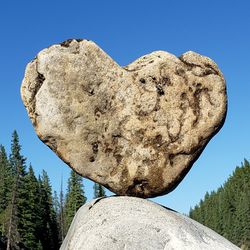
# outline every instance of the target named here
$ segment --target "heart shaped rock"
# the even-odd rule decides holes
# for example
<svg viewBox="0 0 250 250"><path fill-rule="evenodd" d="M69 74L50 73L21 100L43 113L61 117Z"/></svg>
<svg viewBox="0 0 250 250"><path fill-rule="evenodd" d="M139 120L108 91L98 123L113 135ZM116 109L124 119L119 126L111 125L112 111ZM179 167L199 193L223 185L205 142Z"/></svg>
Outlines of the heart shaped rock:
<svg viewBox="0 0 250 250"><path fill-rule="evenodd" d="M41 51L34 60L27 65L21 91L22 98L39 138L53 150L56 154L79 174L103 185L117 194L144 197L152 197L169 192L175 188L185 176L210 139L221 127L225 118L227 103L225 82L222 74L215 63L210 59L193 52L187 52L178 58L171 54L163 51L157 51L142 57L125 67L121 67L115 62L92 41L82 40L68 40L61 44L55 45Z"/></svg>

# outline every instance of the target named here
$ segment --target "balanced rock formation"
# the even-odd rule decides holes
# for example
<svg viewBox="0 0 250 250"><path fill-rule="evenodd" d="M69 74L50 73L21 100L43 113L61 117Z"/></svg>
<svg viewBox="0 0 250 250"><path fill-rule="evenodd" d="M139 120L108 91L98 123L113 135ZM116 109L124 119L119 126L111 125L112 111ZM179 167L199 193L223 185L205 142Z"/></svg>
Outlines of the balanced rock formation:
<svg viewBox="0 0 250 250"><path fill-rule="evenodd" d="M92 250L96 249L109 250L121 250L125 249L130 250L170 250L174 249L183 250L185 249L192 250L209 250L213 249L220 250L233 250L240 249L227 240L210 229L187 217L150 201L144 199L132 197L108 197L110 198L99 199L86 204L79 209L73 221L65 239L60 249L63 250L76 250L85 249Z"/></svg>
<svg viewBox="0 0 250 250"><path fill-rule="evenodd" d="M39 138L51 148L56 154L79 174L103 185L117 194L144 197L152 197L169 192L175 188L188 172L210 139L221 127L225 118L227 103L225 82L222 74L215 63L211 59L193 52L187 52L178 58L172 54L162 51L157 51L142 57L125 67L121 67L114 61L92 41L82 40L68 40L61 44L54 45L41 51L27 66L21 90L22 98Z"/></svg>

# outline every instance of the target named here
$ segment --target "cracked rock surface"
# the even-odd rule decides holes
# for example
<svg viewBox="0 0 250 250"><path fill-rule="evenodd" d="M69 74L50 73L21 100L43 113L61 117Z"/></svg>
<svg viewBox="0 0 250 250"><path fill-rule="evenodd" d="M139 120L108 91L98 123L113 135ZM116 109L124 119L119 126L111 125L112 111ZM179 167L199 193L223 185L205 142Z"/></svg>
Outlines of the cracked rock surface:
<svg viewBox="0 0 250 250"><path fill-rule="evenodd" d="M220 250L235 250L240 249L215 232L193 220L176 212L161 206L153 202L147 200L134 197L126 197L111 197L92 201L86 204L79 209L72 223L65 239L60 249L63 250L77 250L83 249L94 250L98 249L107 250L172 250L176 249L181 250L213 249Z"/></svg>
<svg viewBox="0 0 250 250"><path fill-rule="evenodd" d="M121 67L114 61L92 41L82 40L69 40L43 50L27 66L21 89L22 98L39 138L46 144L65 162L78 173L105 186L116 194L143 197L152 197L167 193L174 189L188 172L210 139L221 127L225 118L227 105L225 81L222 74L215 63L211 59L193 52L186 52L178 58L172 54L162 51L157 51L142 57L125 67Z"/></svg>

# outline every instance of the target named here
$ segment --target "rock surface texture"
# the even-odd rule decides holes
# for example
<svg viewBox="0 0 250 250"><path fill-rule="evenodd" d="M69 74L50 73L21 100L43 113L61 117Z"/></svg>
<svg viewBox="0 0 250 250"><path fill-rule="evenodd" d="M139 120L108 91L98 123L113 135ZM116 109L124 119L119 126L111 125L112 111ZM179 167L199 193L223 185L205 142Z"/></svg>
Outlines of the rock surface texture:
<svg viewBox="0 0 250 250"><path fill-rule="evenodd" d="M210 229L194 221L189 218L161 206L155 203L140 198L130 197L111 197L99 200L95 200L82 206L78 211L73 221L66 237L60 249L63 250L78 250L82 249L95 250L152 250L169 250L176 249L181 250L185 249L192 250L212 249L221 250L229 249L233 250L240 249L227 240Z"/></svg>
<svg viewBox="0 0 250 250"><path fill-rule="evenodd" d="M22 98L37 133L41 140L45 143L62 159L79 174L103 185L117 194L144 197L152 197L169 192L175 188L188 172L210 139L221 127L225 118L227 103L225 82L222 74L215 63L210 59L193 52L187 52L178 58L172 54L162 51L157 51L142 57L125 67L121 67L114 61L92 41L82 40L68 40L61 44L55 45L41 51L33 61L28 64L22 85L21 92Z"/></svg>

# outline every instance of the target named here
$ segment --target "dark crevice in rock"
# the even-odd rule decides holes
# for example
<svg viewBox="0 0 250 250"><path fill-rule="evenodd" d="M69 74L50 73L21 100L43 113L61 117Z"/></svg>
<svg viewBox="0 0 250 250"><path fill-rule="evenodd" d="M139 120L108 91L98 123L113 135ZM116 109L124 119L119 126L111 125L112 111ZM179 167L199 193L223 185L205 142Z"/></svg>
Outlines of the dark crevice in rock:
<svg viewBox="0 0 250 250"><path fill-rule="evenodd" d="M193 94L193 100L192 104L190 101L190 105L193 110L193 112L196 118L195 119L193 123L194 128L195 127L199 120L201 115L200 110L200 102L201 96L203 93L206 97L211 106L212 106L216 105L212 102L211 97L209 94L209 89L207 88L202 88L200 83L195 84L196 89Z"/></svg>
<svg viewBox="0 0 250 250"><path fill-rule="evenodd" d="M212 68L208 68L204 70L204 72L200 75L198 76L202 77L207 76L212 74L217 75L219 75L219 73Z"/></svg>
<svg viewBox="0 0 250 250"><path fill-rule="evenodd" d="M94 205L95 205L103 199L107 198L105 197L101 197L97 199L96 199L94 203L89 207L89 210L92 209Z"/></svg>
<svg viewBox="0 0 250 250"><path fill-rule="evenodd" d="M173 167L174 162L173 161L174 157L175 159L175 155L173 154L169 154L169 156L168 156L171 167Z"/></svg>
<svg viewBox="0 0 250 250"><path fill-rule="evenodd" d="M70 46L70 43L74 40L72 39L68 39L59 44L63 47L67 47L66 48Z"/></svg>
<svg viewBox="0 0 250 250"><path fill-rule="evenodd" d="M84 87L86 86L81 85L82 90L88 94L89 96L93 96L95 93L94 88L88 87Z"/></svg>
<svg viewBox="0 0 250 250"><path fill-rule="evenodd" d="M113 154L113 155L116 160L118 165L120 164L123 158L123 156L119 154Z"/></svg>
<svg viewBox="0 0 250 250"><path fill-rule="evenodd" d="M150 76L153 81L154 83L155 81L155 84L158 96L161 96L165 94L164 87L166 91L165 85L166 86L171 86L173 85L169 78L165 76L162 76L161 74L161 78L157 81L156 77L154 77Z"/></svg>
<svg viewBox="0 0 250 250"><path fill-rule="evenodd" d="M39 85L43 85L42 84L45 79L44 75L38 72L37 71L38 75L36 79L37 83L39 83Z"/></svg>
<svg viewBox="0 0 250 250"><path fill-rule="evenodd" d="M184 100L188 99L187 98L187 95L184 91L181 95L181 99Z"/></svg>
<svg viewBox="0 0 250 250"><path fill-rule="evenodd" d="M40 73L37 71L36 83L35 88L33 91L33 97L35 97L42 85L45 80L45 79L44 75Z"/></svg>
<svg viewBox="0 0 250 250"><path fill-rule="evenodd" d="M185 75L185 70L182 68L177 68L175 72L176 74L182 77Z"/></svg>
<svg viewBox="0 0 250 250"><path fill-rule="evenodd" d="M160 96L164 95L165 93L161 85L160 84L156 84L157 92Z"/></svg>
<svg viewBox="0 0 250 250"><path fill-rule="evenodd" d="M92 145L92 150L94 154L97 154L98 152L98 142L94 142Z"/></svg>
<svg viewBox="0 0 250 250"><path fill-rule="evenodd" d="M145 111L141 110L138 112L139 119L140 121L140 118L144 117L150 114L152 111L150 112Z"/></svg>
<svg viewBox="0 0 250 250"><path fill-rule="evenodd" d="M94 162L95 161L95 157L93 156L92 155L89 159L90 162Z"/></svg>
<svg viewBox="0 0 250 250"><path fill-rule="evenodd" d="M144 197L144 195L145 189L148 184L148 180L143 179L139 179L135 178L133 181L133 184L129 186L126 192L126 194L131 195L137 197Z"/></svg>
<svg viewBox="0 0 250 250"><path fill-rule="evenodd" d="M90 95L94 95L94 89L93 89L88 92Z"/></svg>
<svg viewBox="0 0 250 250"><path fill-rule="evenodd" d="M198 89L201 89L202 85L202 84L198 82L199 83L195 82L192 84L192 85Z"/></svg>
<svg viewBox="0 0 250 250"><path fill-rule="evenodd" d="M93 154L89 159L90 162L94 162L98 153L98 142L94 142L93 144L92 142L92 148Z"/></svg>
<svg viewBox="0 0 250 250"><path fill-rule="evenodd" d="M135 137L137 142L140 143L142 142L145 137L145 135L146 129L144 129L140 128L140 129L135 131Z"/></svg>
<svg viewBox="0 0 250 250"><path fill-rule="evenodd" d="M149 63L152 63L152 61L148 62L149 61L144 61L144 63L141 62L136 64L132 69L129 69L129 66L131 65L124 66L123 69L129 72L133 72L138 71L147 66L148 66ZM145 58L144 58L142 59L147 59Z"/></svg>
<svg viewBox="0 0 250 250"><path fill-rule="evenodd" d="M103 146L103 151L104 153L109 155L113 150L112 145L111 145L108 143L104 141Z"/></svg>
<svg viewBox="0 0 250 250"><path fill-rule="evenodd" d="M164 85L170 86L174 85L173 84L170 79L171 78L166 77L162 77L161 79L161 83L164 87Z"/></svg>
<svg viewBox="0 0 250 250"><path fill-rule="evenodd" d="M31 91L32 97L31 105L27 108L29 108L29 112L33 114L32 121L33 125L35 126L37 125L37 121L36 119L38 115L36 111L36 96L38 92L43 84L45 80L45 76L42 73L38 72L38 62L36 57L36 67L37 77L35 79L35 84Z"/></svg>
<svg viewBox="0 0 250 250"><path fill-rule="evenodd" d="M122 149L118 144L119 138L123 138L120 132L121 131L114 131L112 134L112 144L114 149L113 152L113 156L116 160L118 166L120 164L123 158L123 156L121 154L121 149Z"/></svg>
<svg viewBox="0 0 250 250"><path fill-rule="evenodd" d="M157 112L156 111L160 110L160 99L159 94L157 97L155 106L153 110L153 111Z"/></svg>
<svg viewBox="0 0 250 250"><path fill-rule="evenodd" d="M33 91L33 96L34 98L41 87L45 80L45 76L41 73L38 70L38 58L36 61L36 68L37 76L35 80L36 81L35 88Z"/></svg>
<svg viewBox="0 0 250 250"><path fill-rule="evenodd" d="M112 137L122 137L121 132L119 131L115 131L112 133Z"/></svg>
<svg viewBox="0 0 250 250"><path fill-rule="evenodd" d="M188 62L184 60L183 55L179 57L179 60L185 64L186 65L188 70L190 70L194 67L198 67L202 68L202 66L198 64Z"/></svg>
<svg viewBox="0 0 250 250"><path fill-rule="evenodd" d="M200 118L200 95L202 90L200 89L196 89L193 95L194 99L193 97L193 101L191 105L191 106L193 110L193 112L195 116L195 120L193 122L193 126L194 128L197 124Z"/></svg>
<svg viewBox="0 0 250 250"><path fill-rule="evenodd" d="M203 70L203 72L199 75L197 76L202 77L212 74L216 75L220 75L219 71L212 66L211 64L207 63L203 65L201 65L193 63L188 62L184 60L183 56L181 56L180 55L179 60L182 62L186 65L188 70L192 70L192 68L197 67L204 69Z"/></svg>
<svg viewBox="0 0 250 250"><path fill-rule="evenodd" d="M73 40L78 41L76 42L80 42L84 40L82 39L68 39L63 42L59 44L63 47L64 47L68 48Z"/></svg>
<svg viewBox="0 0 250 250"><path fill-rule="evenodd" d="M143 78L142 79L141 77L140 82L144 84L146 83L146 80Z"/></svg>
<svg viewBox="0 0 250 250"><path fill-rule="evenodd" d="M205 75L214 74L216 75L220 75L219 71L213 67L213 66L209 64L205 64L205 66L209 69L206 69Z"/></svg>
<svg viewBox="0 0 250 250"><path fill-rule="evenodd" d="M57 150L57 143L56 139L52 136L47 136L43 138L42 137L42 141L47 145L53 150Z"/></svg>
<svg viewBox="0 0 250 250"><path fill-rule="evenodd" d="M78 42L82 42L84 40L82 39L74 39ZM87 41L89 41L88 39Z"/></svg>
<svg viewBox="0 0 250 250"><path fill-rule="evenodd" d="M165 125L167 126L167 130L168 136L170 140L170 143L168 143L167 147L169 144L172 144L179 140L179 136L181 131L182 126L180 123L180 128L177 134L175 135L173 135L170 131L170 130L172 126L168 125L170 124L168 123Z"/></svg>
<svg viewBox="0 0 250 250"><path fill-rule="evenodd" d="M101 100L99 104L95 109L94 112L96 116L99 113L103 115L110 110L112 106L112 102L107 99L105 100Z"/></svg>
<svg viewBox="0 0 250 250"><path fill-rule="evenodd" d="M163 145L162 137L163 136L159 134L156 136L155 137L153 140L153 144L155 144L157 148L158 147L159 147Z"/></svg>
<svg viewBox="0 0 250 250"><path fill-rule="evenodd" d="M209 89L208 88L204 88L203 91L203 92L205 95L211 106L215 106L215 105L211 99L211 96L209 94Z"/></svg>

